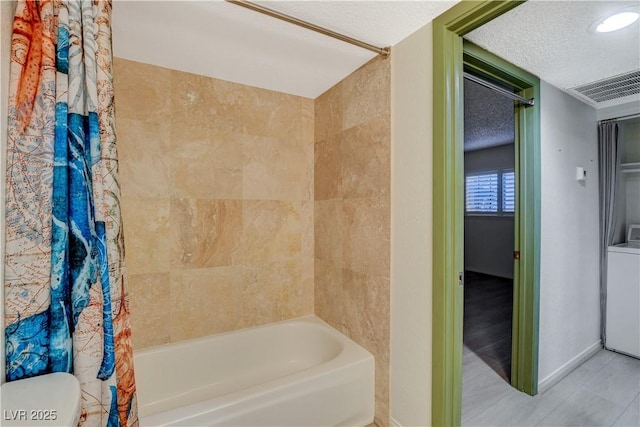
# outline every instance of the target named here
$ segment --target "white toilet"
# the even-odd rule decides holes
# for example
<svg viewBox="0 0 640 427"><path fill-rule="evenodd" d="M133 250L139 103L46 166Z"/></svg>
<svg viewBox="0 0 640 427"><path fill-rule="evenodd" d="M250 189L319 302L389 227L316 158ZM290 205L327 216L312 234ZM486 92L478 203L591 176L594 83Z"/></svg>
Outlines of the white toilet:
<svg viewBox="0 0 640 427"><path fill-rule="evenodd" d="M76 427L79 421L81 400L81 394L79 382L73 375L66 373L53 373L6 383L0 387L2 413L0 421L1 426L53 426Z"/></svg>

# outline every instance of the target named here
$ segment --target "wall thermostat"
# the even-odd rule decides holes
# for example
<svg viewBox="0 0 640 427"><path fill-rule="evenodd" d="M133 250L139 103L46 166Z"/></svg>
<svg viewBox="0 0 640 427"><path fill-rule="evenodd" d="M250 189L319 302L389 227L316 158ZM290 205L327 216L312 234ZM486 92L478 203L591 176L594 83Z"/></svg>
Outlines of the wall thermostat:
<svg viewBox="0 0 640 427"><path fill-rule="evenodd" d="M583 167L577 167L576 170L576 180L579 181L585 181L587 172L586 171Z"/></svg>

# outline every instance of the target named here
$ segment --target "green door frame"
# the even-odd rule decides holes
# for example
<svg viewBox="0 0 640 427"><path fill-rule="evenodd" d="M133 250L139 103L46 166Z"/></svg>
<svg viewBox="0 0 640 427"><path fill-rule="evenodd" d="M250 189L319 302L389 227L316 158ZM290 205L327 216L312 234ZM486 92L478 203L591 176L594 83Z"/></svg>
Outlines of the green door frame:
<svg viewBox="0 0 640 427"><path fill-rule="evenodd" d="M515 244L521 255L514 268L514 293L512 371L512 386L531 395L537 394L540 221L540 84L538 78L471 44L463 42L462 36L519 5L522 1L463 1L434 20L433 25L433 218L433 339L432 362L432 426L447 426L460 425L462 392L462 351L463 287L459 285L459 274L464 272L463 247L464 182L463 125L463 70L465 66L477 72L511 84L523 96L536 99L533 107L516 109L516 123L519 131L515 141L517 188L517 204L515 216Z"/></svg>
<svg viewBox="0 0 640 427"><path fill-rule="evenodd" d="M514 216L515 237L514 250L520 251L522 258L514 260L514 277L512 359L511 383L514 387L529 394L537 394L538 293L539 227L539 188L540 176L538 132L539 126L539 79L492 54L467 41L463 41L463 61L466 68L494 79L510 84L520 95L537 100L537 104L532 107L519 106L515 108L516 130L515 147L516 198L518 202Z"/></svg>

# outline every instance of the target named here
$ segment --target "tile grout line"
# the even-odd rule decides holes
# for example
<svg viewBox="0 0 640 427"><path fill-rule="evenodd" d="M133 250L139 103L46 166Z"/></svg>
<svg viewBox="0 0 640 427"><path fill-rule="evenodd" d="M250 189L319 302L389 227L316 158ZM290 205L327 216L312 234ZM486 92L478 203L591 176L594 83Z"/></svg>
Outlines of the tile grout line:
<svg viewBox="0 0 640 427"><path fill-rule="evenodd" d="M632 405L633 405L636 399L640 398L640 391L639 391L629 404L624 407L624 408L616 418L611 424L611 426L614 426L617 422L631 406Z"/></svg>
<svg viewBox="0 0 640 427"><path fill-rule="evenodd" d="M563 404L572 396L582 390L584 386L588 381L583 382L585 383L577 387L576 388L573 392L569 393L566 397L559 402L557 406L554 406L554 408L548 412L545 416L541 418L539 422L535 424L536 427L541 426L541 427L546 425L542 424L541 424L546 418ZM582 365L575 369L577 370L582 367ZM552 391L553 387L552 388L547 391Z"/></svg>
<svg viewBox="0 0 640 427"><path fill-rule="evenodd" d="M464 426L466 425L470 426L474 426L475 425L472 421L477 418L488 412L494 407L504 400L505 399L509 398L509 396L507 392L503 397L499 399L491 405L472 417L469 417L472 419L468 420L471 422L465 424L463 421L462 425Z"/></svg>

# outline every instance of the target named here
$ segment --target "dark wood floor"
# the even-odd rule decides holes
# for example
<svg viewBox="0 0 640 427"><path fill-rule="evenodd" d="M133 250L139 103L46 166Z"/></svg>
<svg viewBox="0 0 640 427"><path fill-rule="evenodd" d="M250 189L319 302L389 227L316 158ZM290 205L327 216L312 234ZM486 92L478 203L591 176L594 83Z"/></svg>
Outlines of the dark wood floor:
<svg viewBox="0 0 640 427"><path fill-rule="evenodd" d="M507 381L510 381L512 324L513 280L471 272L465 272L464 325L463 336L464 344L496 372Z"/></svg>

